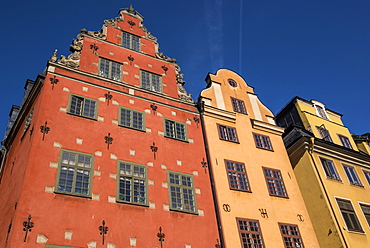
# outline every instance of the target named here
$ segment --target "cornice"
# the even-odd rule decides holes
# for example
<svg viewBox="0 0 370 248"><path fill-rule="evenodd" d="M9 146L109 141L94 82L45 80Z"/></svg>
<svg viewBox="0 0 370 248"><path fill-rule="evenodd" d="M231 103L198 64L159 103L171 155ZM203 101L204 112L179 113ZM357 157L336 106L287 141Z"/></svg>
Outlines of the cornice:
<svg viewBox="0 0 370 248"><path fill-rule="evenodd" d="M284 132L284 128L264 122L258 120L252 119L251 118L252 127L258 130L259 130L267 132L274 134L279 135L281 136Z"/></svg>
<svg viewBox="0 0 370 248"><path fill-rule="evenodd" d="M204 105L204 116L210 117L233 123L236 123L236 114L232 112L227 111L217 108L208 105Z"/></svg>

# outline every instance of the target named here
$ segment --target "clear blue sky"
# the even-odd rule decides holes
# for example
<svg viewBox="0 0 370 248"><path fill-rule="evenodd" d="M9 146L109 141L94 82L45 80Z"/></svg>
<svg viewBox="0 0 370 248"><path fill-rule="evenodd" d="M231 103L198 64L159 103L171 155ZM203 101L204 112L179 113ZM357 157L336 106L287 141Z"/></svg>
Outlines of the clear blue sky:
<svg viewBox="0 0 370 248"><path fill-rule="evenodd" d="M0 82L1 91L0 106L0 140L2 140L11 106L20 104L23 94L23 87L27 79L35 79L38 73L42 72L54 49L59 49L59 55L69 55L68 47L82 28L97 32L102 27L103 20L115 18L120 8L127 8L131 4L144 18L144 24L152 34L158 38L161 51L166 55L177 59L183 73L187 91L196 99L205 84L204 79L209 72L214 73L220 68L227 68L235 71L242 75L249 85L254 87L262 102L276 114L283 107L296 95L308 100L313 99L321 101L329 108L344 115L343 120L351 132L358 134L370 132L369 92L370 88L370 0L244 0L203 0L171 1L167 0L97 1L45 0L29 1L2 1L0 20L1 39Z"/></svg>

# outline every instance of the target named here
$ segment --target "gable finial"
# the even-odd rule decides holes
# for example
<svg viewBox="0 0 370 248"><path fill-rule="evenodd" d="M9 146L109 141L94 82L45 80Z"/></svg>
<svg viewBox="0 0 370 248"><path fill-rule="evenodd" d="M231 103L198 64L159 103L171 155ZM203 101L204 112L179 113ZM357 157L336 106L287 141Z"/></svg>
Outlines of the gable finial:
<svg viewBox="0 0 370 248"><path fill-rule="evenodd" d="M134 7L133 9L132 4L130 4L130 8L129 6L128 12L133 13L134 11Z"/></svg>

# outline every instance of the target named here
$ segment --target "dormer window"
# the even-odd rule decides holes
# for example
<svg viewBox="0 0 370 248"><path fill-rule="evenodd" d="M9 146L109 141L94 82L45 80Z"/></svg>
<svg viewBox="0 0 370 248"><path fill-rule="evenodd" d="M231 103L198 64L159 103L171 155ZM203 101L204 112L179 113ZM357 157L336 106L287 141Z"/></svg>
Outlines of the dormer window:
<svg viewBox="0 0 370 248"><path fill-rule="evenodd" d="M315 105L317 115L322 118L327 119L328 119L325 111L323 107L318 105Z"/></svg>
<svg viewBox="0 0 370 248"><path fill-rule="evenodd" d="M136 36L126 32L123 32L122 35L122 46L129 49L140 52L140 37Z"/></svg>

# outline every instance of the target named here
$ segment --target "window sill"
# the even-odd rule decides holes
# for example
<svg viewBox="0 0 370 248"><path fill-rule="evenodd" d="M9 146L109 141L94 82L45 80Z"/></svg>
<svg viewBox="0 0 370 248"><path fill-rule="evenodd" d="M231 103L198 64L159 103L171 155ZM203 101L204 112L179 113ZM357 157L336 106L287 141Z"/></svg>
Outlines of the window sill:
<svg viewBox="0 0 370 248"><path fill-rule="evenodd" d="M181 141L187 143L189 143L189 141L187 140L178 139L173 137L167 136L163 136L166 138L168 138L174 140Z"/></svg>
<svg viewBox="0 0 370 248"><path fill-rule="evenodd" d="M134 127L125 126L120 124L118 124L118 125L119 127L126 128L138 131L145 132L147 131L143 129L132 128Z"/></svg>
<svg viewBox="0 0 370 248"><path fill-rule="evenodd" d="M116 200L116 203L123 204L131 205L134 206L145 207L149 207L149 204L145 203L147 204L142 204L138 203L128 202L120 200Z"/></svg>
<svg viewBox="0 0 370 248"><path fill-rule="evenodd" d="M244 190L240 189L230 188L230 190L235 191L241 192L252 193L252 191L250 190Z"/></svg>
<svg viewBox="0 0 370 248"><path fill-rule="evenodd" d="M55 194L69 196L83 198L88 199L92 199L92 196L90 195L81 195L75 194L64 192L54 191Z"/></svg>
<svg viewBox="0 0 370 248"><path fill-rule="evenodd" d="M325 177L329 180L335 182L342 183L343 184L342 180L328 177Z"/></svg>
<svg viewBox="0 0 370 248"><path fill-rule="evenodd" d="M359 184L354 184L350 183L350 185L356 187L360 188L364 188L364 186Z"/></svg>
<svg viewBox="0 0 370 248"><path fill-rule="evenodd" d="M222 139L220 137L220 140L229 142L239 144L241 143L238 141L234 141Z"/></svg>
<svg viewBox="0 0 370 248"><path fill-rule="evenodd" d="M283 196L279 195L269 194L270 196L279 198L288 199L290 198L287 196Z"/></svg>
<svg viewBox="0 0 370 248"><path fill-rule="evenodd" d="M78 117L87 119L97 121L97 118L94 117L94 118L84 116L75 114L68 112L67 113L67 114Z"/></svg>
<svg viewBox="0 0 370 248"><path fill-rule="evenodd" d="M274 152L274 150L272 149L265 148L256 146L256 148L268 151Z"/></svg>
<svg viewBox="0 0 370 248"><path fill-rule="evenodd" d="M186 214L199 215L197 212L199 211L197 209L196 212L187 211L183 210L175 209L170 208L170 211L173 212L177 212Z"/></svg>

